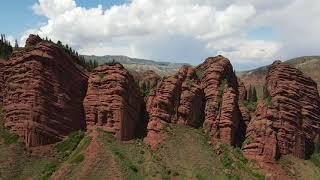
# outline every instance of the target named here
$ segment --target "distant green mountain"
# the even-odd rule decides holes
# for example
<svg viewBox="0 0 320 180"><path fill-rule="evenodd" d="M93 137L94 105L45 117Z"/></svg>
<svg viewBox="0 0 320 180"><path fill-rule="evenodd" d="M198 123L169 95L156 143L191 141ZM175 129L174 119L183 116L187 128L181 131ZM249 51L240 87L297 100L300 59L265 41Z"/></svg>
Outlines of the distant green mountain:
<svg viewBox="0 0 320 180"><path fill-rule="evenodd" d="M85 59L89 61L90 60L95 60L99 63L97 64L102 64L114 61L118 62L124 65L129 71L143 72L147 70L152 70L154 71L161 76L164 76L171 75L177 72L179 68L183 65L185 65L185 63L179 63L161 62L150 60L134 58L132 58L125 56L115 56L111 55L99 56L92 56L94 55L89 56L85 55Z"/></svg>
<svg viewBox="0 0 320 180"><path fill-rule="evenodd" d="M318 90L320 90L320 56L304 56L285 61L285 63L300 70L306 75L312 78L318 85ZM258 92L258 96L262 94L262 89L264 82L265 84L265 79L268 68L268 66L264 66L248 71L239 72L238 75L248 88L251 85L255 86Z"/></svg>

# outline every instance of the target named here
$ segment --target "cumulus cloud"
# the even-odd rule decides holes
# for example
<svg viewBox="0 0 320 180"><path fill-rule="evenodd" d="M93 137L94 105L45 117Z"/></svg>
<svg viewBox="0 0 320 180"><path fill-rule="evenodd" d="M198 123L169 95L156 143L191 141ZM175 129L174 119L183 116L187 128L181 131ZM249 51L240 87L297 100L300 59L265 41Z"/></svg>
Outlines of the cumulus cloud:
<svg viewBox="0 0 320 180"><path fill-rule="evenodd" d="M53 18L60 14L61 14L69 10L71 10L75 8L76 6L76 4L74 0L39 0L39 3L34 4L32 7L32 8L36 14L41 15L43 15L49 18Z"/></svg>
<svg viewBox="0 0 320 180"><path fill-rule="evenodd" d="M299 0L272 0L268 1L262 0L137 0L130 0L125 4L114 6L107 9L100 5L94 8L79 7L74 0L39 0L33 7L34 13L47 17L47 22L38 29L30 30L25 34L32 32L44 37L49 37L55 40L60 40L71 45L82 53L99 55L112 54L119 54L142 58L178 60L196 64L205 56L221 54L227 56L234 62L239 63L266 62L282 56L281 50L287 52L294 47L280 38L276 40L252 39L249 32L260 26L269 26L284 37L300 32L307 32L299 23L308 18L307 22L311 22L312 30L305 35L313 39L310 33L320 30L320 21L314 22L315 16L320 17L319 10L319 3ZM299 6L312 9L303 13L299 12ZM290 16L297 18L288 21ZM292 37L288 42L295 43ZM292 26L297 32L291 31Z"/></svg>
<svg viewBox="0 0 320 180"><path fill-rule="evenodd" d="M207 44L207 48L211 49L218 52L218 54L224 55L225 56L233 60L233 62L238 63L249 63L253 61L251 60L257 60L257 58L260 62L268 61L268 57L269 58L275 55L280 48L280 44L271 41L259 40L252 40L233 38L227 38L215 42L213 43L209 43Z"/></svg>

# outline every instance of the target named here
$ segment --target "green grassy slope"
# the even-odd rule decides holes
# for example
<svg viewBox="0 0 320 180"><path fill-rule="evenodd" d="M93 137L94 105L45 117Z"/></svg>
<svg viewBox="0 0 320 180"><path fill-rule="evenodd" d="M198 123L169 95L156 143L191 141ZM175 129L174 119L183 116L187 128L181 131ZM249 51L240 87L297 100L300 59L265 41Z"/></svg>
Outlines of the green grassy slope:
<svg viewBox="0 0 320 180"><path fill-rule="evenodd" d="M10 144L5 144L4 128L0 128L0 179L100 179L125 179L123 180L157 179L161 180L166 179L194 179L198 180L225 179L264 179L264 177L259 171L255 169L254 164L245 159L240 148L234 148L228 145L221 145L219 152L210 145L208 136L203 133L201 129L194 129L189 127L177 125L167 125L165 129L168 135L167 140L160 145L156 151L152 150L139 139L124 142L116 141L111 134L102 130L98 129L96 139L91 132L84 133L80 131L72 133L63 141L52 146L52 152L42 155L33 155L25 150L22 144L14 142ZM278 162L285 171L290 179L317 179L320 175L320 168L318 167L309 160L302 160L294 158L290 156L285 156Z"/></svg>
<svg viewBox="0 0 320 180"><path fill-rule="evenodd" d="M127 142L118 142L113 139L112 135L104 131L100 131L100 140L104 145L104 147L110 151L120 166L123 179L169 179L173 178L178 179L197 179L201 180L206 179L263 179L263 176L258 173L258 171L254 170L253 165L244 158L240 149L237 150L227 145L223 145L224 151L221 155L217 155L214 149L209 143L207 136L199 129L195 129L188 127L176 125L167 125L166 130L169 135L165 142L159 145L159 148L156 152L150 149L140 140L135 140Z"/></svg>

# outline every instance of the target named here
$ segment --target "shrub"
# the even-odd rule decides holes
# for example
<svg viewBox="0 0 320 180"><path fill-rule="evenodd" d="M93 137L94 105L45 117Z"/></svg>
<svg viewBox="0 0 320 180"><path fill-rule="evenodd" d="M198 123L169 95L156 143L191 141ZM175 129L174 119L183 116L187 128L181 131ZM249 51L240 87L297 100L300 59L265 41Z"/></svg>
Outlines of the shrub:
<svg viewBox="0 0 320 180"><path fill-rule="evenodd" d="M82 131L75 131L77 132L72 132L68 137L67 139L59 143L55 146L55 148L60 154L69 153L76 148L76 147L82 139L84 136L84 132Z"/></svg>
<svg viewBox="0 0 320 180"><path fill-rule="evenodd" d="M187 86L190 87L192 86L193 82L191 79L187 78L186 81Z"/></svg>
<svg viewBox="0 0 320 180"><path fill-rule="evenodd" d="M199 70L197 70L197 72L196 70L194 75L199 79L201 79L203 76L203 72Z"/></svg>
<svg viewBox="0 0 320 180"><path fill-rule="evenodd" d="M220 160L224 167L228 168L231 167L232 163L232 161L228 155L227 152L225 152L221 155Z"/></svg>
<svg viewBox="0 0 320 180"><path fill-rule="evenodd" d="M250 112L254 112L255 111L257 106L257 102L255 102L245 101L244 104Z"/></svg>
<svg viewBox="0 0 320 180"><path fill-rule="evenodd" d="M316 153L312 154L310 158L311 162L313 162L316 166L320 167L320 153Z"/></svg>
<svg viewBox="0 0 320 180"><path fill-rule="evenodd" d="M82 154L78 154L76 155L70 159L70 162L73 163L79 163L83 161L84 160L84 156Z"/></svg>
<svg viewBox="0 0 320 180"><path fill-rule="evenodd" d="M4 143L8 145L16 143L18 141L19 137L18 135L8 132L5 132L4 135Z"/></svg>

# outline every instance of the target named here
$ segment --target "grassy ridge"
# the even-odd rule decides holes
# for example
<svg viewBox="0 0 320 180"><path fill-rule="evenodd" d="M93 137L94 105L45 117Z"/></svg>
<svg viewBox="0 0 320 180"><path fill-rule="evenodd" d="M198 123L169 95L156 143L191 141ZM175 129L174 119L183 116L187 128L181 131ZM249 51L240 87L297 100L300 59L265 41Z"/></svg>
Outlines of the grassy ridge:
<svg viewBox="0 0 320 180"><path fill-rule="evenodd" d="M99 133L99 139L104 145L104 147L110 151L120 166L123 179L169 179L173 178L178 179L199 179L197 180L209 179L264 179L264 177L254 169L252 164L244 158L240 149L235 149L231 146L223 145L224 153L218 156L212 146L208 143L209 137L200 130L178 125L168 125L165 129L169 137L161 144L159 146L156 152L149 148L140 140L134 140L127 142L122 142L116 141L110 133L100 130Z"/></svg>

